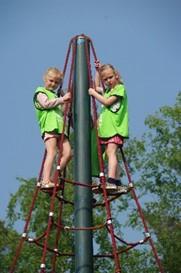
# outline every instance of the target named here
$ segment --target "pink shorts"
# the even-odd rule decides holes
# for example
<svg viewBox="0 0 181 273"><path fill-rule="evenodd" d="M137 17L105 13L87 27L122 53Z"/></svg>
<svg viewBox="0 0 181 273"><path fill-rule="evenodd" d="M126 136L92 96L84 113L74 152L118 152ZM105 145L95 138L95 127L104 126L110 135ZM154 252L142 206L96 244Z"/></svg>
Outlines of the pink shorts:
<svg viewBox="0 0 181 273"><path fill-rule="evenodd" d="M44 142L46 142L48 139L53 138L58 138L56 139L60 138L61 135L53 132L51 133L50 131L49 133L47 132L46 131L43 137Z"/></svg>
<svg viewBox="0 0 181 273"><path fill-rule="evenodd" d="M124 138L119 135L115 135L115 136L108 138L100 138L100 143L104 145L106 145L110 143L114 143L118 145L123 145L124 141Z"/></svg>

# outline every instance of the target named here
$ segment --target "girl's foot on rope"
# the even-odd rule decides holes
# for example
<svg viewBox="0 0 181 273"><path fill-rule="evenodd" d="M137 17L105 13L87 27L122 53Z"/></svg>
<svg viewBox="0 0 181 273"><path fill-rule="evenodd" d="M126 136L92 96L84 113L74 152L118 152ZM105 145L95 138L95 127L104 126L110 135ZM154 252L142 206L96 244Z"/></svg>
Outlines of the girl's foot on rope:
<svg viewBox="0 0 181 273"><path fill-rule="evenodd" d="M108 183L106 183L106 189L109 191L113 191L119 193L127 193L128 191L128 187L123 185L122 186L122 182L120 180L109 177L108 179Z"/></svg>
<svg viewBox="0 0 181 273"><path fill-rule="evenodd" d="M49 189L54 187L55 185L53 182L49 181L48 182L46 181L41 181L41 189Z"/></svg>
<svg viewBox="0 0 181 273"><path fill-rule="evenodd" d="M116 191L117 189L117 185L116 184L107 182L106 185L106 190L109 191Z"/></svg>
<svg viewBox="0 0 181 273"><path fill-rule="evenodd" d="M108 178L107 182L106 183L106 189L107 193L112 195L117 194L125 194L129 192L130 191L130 187L129 189L128 187L123 185L120 180L119 180L112 178ZM92 187L92 191L95 193L102 193L103 189L101 184L97 185L98 184L93 184Z"/></svg>

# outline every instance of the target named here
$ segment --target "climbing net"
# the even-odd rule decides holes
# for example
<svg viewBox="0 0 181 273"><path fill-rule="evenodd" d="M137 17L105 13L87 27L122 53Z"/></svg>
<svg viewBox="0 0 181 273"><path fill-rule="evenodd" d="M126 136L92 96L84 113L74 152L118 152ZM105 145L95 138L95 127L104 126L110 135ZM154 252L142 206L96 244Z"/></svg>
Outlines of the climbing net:
<svg viewBox="0 0 181 273"><path fill-rule="evenodd" d="M106 177L104 173L105 167L98 135L97 126L97 107L95 99L92 97L91 103L93 124L96 134L97 147L100 171L99 178L99 186L95 186L94 183L88 184L83 181L77 181L66 178L66 170L63 175L60 172L60 167L63 143L65 135L65 127L68 127L68 133L73 125L72 114L72 103L66 104L64 112L64 122L63 131L57 143L58 149L57 165L53 175L53 180L55 184L55 187L51 189L41 189L41 182L44 164L46 157L46 152L45 150L35 189L33 195L29 211L24 227L23 232L16 250L9 273L15 272L17 262L22 250L24 241L39 247L42 251L40 266L40 273L46 273L46 258L49 252L52 254L52 273L56 273L56 264L57 258L63 256L72 257L76 256L74 252L65 252L61 249L59 244L62 233L70 233L78 231L86 231L88 230L94 232L105 229L108 234L109 234L112 247L112 250L108 253L93 254L93 257L98 258L110 258L114 261L116 273L121 273L120 256L124 252L126 253L139 245L149 242L159 270L159 272L164 273L162 266L148 228L143 212L138 199L136 193L130 174L129 169L122 146L120 147L120 151L128 182L128 190L123 194L128 194L129 193L134 200L137 208L138 214L142 222L144 230L144 237L135 242L128 242L116 234L112 219L111 204L114 200L120 197L123 193L118 191L117 193L108 193L106 189ZM105 209L105 218L103 222L90 226L81 226L66 225L62 220L64 207L67 205L74 207L74 201L66 197L65 192L68 184L74 187L84 187L97 194L101 194L102 198L97 199L93 197L92 204L92 209L103 208ZM30 223L37 199L40 192L48 195L50 199L47 225L44 232L37 237L29 236ZM74 37L70 40L63 70L63 74L66 76L69 64L68 92L71 92L71 97L74 97L74 75L77 41L77 40L80 35ZM89 87L94 87L91 68L91 56L94 62L97 62L97 57L93 44L90 38L82 34L85 41L85 53L88 72ZM55 231L55 238L53 246L49 244L49 239L53 231ZM61 95L61 89L57 92ZM57 206L58 203L58 213L56 212Z"/></svg>

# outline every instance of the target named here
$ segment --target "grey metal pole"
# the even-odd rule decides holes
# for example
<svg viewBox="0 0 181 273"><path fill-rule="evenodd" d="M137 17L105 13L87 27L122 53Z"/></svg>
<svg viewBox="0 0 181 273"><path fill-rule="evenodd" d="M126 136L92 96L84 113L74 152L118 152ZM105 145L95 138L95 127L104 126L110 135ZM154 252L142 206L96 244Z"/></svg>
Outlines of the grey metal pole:
<svg viewBox="0 0 181 273"><path fill-rule="evenodd" d="M73 112L74 122L74 180L89 185L91 184L91 130L90 107L90 97L88 94L89 81L88 83L88 71L85 50L85 45L86 41L84 36L78 36L77 40L75 61L74 94L74 108ZM79 230L75 232L75 273L93 273L93 254L92 231L88 230ZM92 226L92 193L91 188L80 186L75 186L74 209L75 227L88 227Z"/></svg>

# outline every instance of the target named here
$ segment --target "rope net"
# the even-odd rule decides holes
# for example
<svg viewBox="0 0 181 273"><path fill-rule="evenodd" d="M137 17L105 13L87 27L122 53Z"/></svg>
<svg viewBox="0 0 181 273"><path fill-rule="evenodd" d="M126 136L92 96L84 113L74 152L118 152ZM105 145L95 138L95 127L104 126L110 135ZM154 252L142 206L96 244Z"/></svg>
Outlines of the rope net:
<svg viewBox="0 0 181 273"><path fill-rule="evenodd" d="M122 192L112 193L107 192L106 187L106 177L104 173L105 168L100 143L98 136L97 123L97 105L94 97L92 97L91 106L91 111L93 126L95 131L100 172L99 177L99 187L93 183L90 185L85 184L84 181L77 181L67 178L66 171L60 174L60 165L62 154L62 150L65 133L65 127L68 126L68 133L70 137L71 126L73 128L72 109L72 102L66 104L64 112L64 122L63 131L57 143L58 153L56 160L56 168L53 174L53 180L55 187L51 189L41 189L41 182L44 164L46 157L46 151L45 149L39 174L26 220L21 238L20 239L10 268L9 273L15 273L18 266L18 260L23 250L24 241L37 246L41 252L41 258L38 272L45 273L47 266L47 257L51 254L51 273L56 273L57 258L62 257L74 257L75 253L71 250L70 252L64 252L61 240L65 233L69 233L72 240L72 233L79 231L85 231L90 230L93 232L98 232L103 229L109 236L112 248L109 253L103 253L93 254L93 258L108 258L112 259L114 266L114 272L121 273L121 254L125 253L141 244L149 243L151 247L159 272L164 273L162 266L148 228L143 212L136 194L122 146L120 148L120 152L128 183L128 189L124 194L130 194L136 204L138 215L143 225L144 233L144 238L134 242L128 242L116 234L115 228L113 222L111 208L111 204L122 195ZM76 227L70 224L66 225L63 216L63 212L66 206L74 207L74 201L70 200L70 196L67 197L66 190L68 186L73 188L76 187L85 187L94 193L94 197L98 193L98 198L93 197L92 204L92 210L100 209L104 211L105 218L103 222L94 224L93 226L85 227ZM37 199L40 194L44 194L48 196L49 200L49 209L47 217L47 225L41 235L37 237L30 237L29 232L31 220ZM64 77L68 74L68 92L71 92L71 97L74 97L74 80L73 82L75 64L77 40L80 35L71 38L68 48L63 71ZM93 44L90 38L82 34L85 41L85 53L88 71L89 86L94 87L91 68L91 62L97 62L97 56ZM53 235L53 245L48 242ZM58 95L62 94L61 87L58 91ZM67 71L69 66L69 71Z"/></svg>

